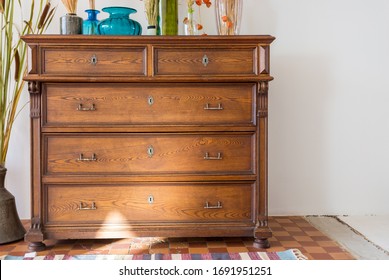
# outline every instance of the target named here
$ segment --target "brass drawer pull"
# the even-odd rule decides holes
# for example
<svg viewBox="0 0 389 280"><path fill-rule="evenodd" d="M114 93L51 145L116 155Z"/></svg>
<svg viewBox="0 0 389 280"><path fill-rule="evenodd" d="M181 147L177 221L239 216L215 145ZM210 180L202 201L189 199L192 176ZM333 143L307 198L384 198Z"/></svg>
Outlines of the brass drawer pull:
<svg viewBox="0 0 389 280"><path fill-rule="evenodd" d="M97 158L95 153L93 153L91 158L84 158L84 156L81 152L79 155L79 159L78 157L77 161L88 161L86 162L93 161L97 161Z"/></svg>
<svg viewBox="0 0 389 280"><path fill-rule="evenodd" d="M216 206L210 206L209 202L206 202L205 207L204 205L204 209L222 209L223 207L220 201L219 200Z"/></svg>
<svg viewBox="0 0 389 280"><path fill-rule="evenodd" d="M221 153L217 153L217 157L215 157L209 156L209 154L207 151L204 157L205 160L222 160L222 156Z"/></svg>
<svg viewBox="0 0 389 280"><path fill-rule="evenodd" d="M91 63L93 66L97 66L96 65L98 61L96 54L95 54L91 57L90 61L90 65Z"/></svg>
<svg viewBox="0 0 389 280"><path fill-rule="evenodd" d="M219 102L217 107L210 107L210 104L208 103L206 103L204 107L204 110L224 110L224 109L221 103L220 104Z"/></svg>
<svg viewBox="0 0 389 280"><path fill-rule="evenodd" d="M97 210L97 208L94 201L93 203L92 201L92 203L91 207L86 206L85 208L83 202L80 202L79 207L77 210Z"/></svg>
<svg viewBox="0 0 389 280"><path fill-rule="evenodd" d="M92 104L91 107L87 108L85 108L84 109L83 104L79 104L77 108L77 111L96 111L96 109L95 104Z"/></svg>

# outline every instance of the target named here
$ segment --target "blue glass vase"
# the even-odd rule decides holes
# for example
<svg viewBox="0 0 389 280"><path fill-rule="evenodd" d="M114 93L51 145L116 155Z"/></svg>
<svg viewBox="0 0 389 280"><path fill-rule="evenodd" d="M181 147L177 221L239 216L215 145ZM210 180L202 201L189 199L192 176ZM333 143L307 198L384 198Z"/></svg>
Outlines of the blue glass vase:
<svg viewBox="0 0 389 280"><path fill-rule="evenodd" d="M98 32L98 28L99 20L97 20L97 14L101 13L97 10L92 9L85 10L86 14L87 13L88 18L83 21L83 34L86 35L94 35L99 34Z"/></svg>
<svg viewBox="0 0 389 280"><path fill-rule="evenodd" d="M109 13L109 18L103 20L99 23L98 28L99 34L104 35L141 35L142 31L142 28L139 22L136 21L129 18L130 14L138 12L134 8L120 7L107 7L102 9L102 11Z"/></svg>

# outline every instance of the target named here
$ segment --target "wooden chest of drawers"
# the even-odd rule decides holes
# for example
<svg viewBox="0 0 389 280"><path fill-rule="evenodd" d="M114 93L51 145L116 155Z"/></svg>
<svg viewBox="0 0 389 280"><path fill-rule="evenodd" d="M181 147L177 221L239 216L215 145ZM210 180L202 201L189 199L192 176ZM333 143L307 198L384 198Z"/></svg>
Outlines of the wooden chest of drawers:
<svg viewBox="0 0 389 280"><path fill-rule="evenodd" d="M25 78L28 82L31 101L32 225L25 238L32 250L44 249L44 239L123 238L131 236L163 236L167 237L214 236L254 236L254 246L268 247L271 234L267 221L267 150L268 82L272 80L269 70L270 43L275 39L270 36L229 36L185 37L143 36L127 37L42 35L23 37L29 46L29 71Z"/></svg>

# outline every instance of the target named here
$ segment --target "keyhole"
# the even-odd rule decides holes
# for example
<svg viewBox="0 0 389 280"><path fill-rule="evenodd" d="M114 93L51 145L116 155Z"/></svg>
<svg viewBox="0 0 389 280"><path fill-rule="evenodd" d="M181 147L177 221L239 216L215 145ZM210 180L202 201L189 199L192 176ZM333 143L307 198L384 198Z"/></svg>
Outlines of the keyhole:
<svg viewBox="0 0 389 280"><path fill-rule="evenodd" d="M93 55L91 58L91 64L95 66L97 63L97 59L96 55Z"/></svg>
<svg viewBox="0 0 389 280"><path fill-rule="evenodd" d="M154 104L154 100L152 96L149 96L148 99L148 103L150 106Z"/></svg>
<svg viewBox="0 0 389 280"><path fill-rule="evenodd" d="M148 200L149 205L150 204L153 204L154 202L154 197L151 195L150 195L147 200Z"/></svg>
<svg viewBox="0 0 389 280"><path fill-rule="evenodd" d="M154 155L154 150L153 146L149 146L147 150L147 153L150 158Z"/></svg>
<svg viewBox="0 0 389 280"><path fill-rule="evenodd" d="M209 57L208 59L207 55L204 55L203 60L202 58L202 62L205 68L207 66L209 62Z"/></svg>

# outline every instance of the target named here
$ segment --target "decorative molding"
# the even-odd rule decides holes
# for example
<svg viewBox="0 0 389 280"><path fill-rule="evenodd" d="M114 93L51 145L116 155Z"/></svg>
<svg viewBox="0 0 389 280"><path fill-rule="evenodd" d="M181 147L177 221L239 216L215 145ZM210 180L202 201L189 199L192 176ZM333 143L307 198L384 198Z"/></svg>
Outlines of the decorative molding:
<svg viewBox="0 0 389 280"><path fill-rule="evenodd" d="M40 102L40 83L35 81L32 81L28 83L28 90L30 94L30 117L33 118L40 118L41 113Z"/></svg>
<svg viewBox="0 0 389 280"><path fill-rule="evenodd" d="M262 227L268 227L268 220L266 219L258 219L256 226L257 228Z"/></svg>
<svg viewBox="0 0 389 280"><path fill-rule="evenodd" d="M35 217L33 219L32 217L31 226L31 231L39 231L41 230L41 226L40 219L41 218Z"/></svg>
<svg viewBox="0 0 389 280"><path fill-rule="evenodd" d="M29 230L26 234L25 237L26 241L34 242L38 242L38 243L43 241L43 235L41 227L41 222L39 217L33 217L31 220L31 226Z"/></svg>
<svg viewBox="0 0 389 280"><path fill-rule="evenodd" d="M257 116L257 117L262 118L266 118L268 115L268 82L265 82L263 81L258 83L258 95L257 100L258 98L257 105L258 103L257 109L258 107Z"/></svg>
<svg viewBox="0 0 389 280"><path fill-rule="evenodd" d="M270 73L269 68L269 54L270 46L268 45L262 45L259 47L260 59L260 74L264 74L265 75Z"/></svg>

